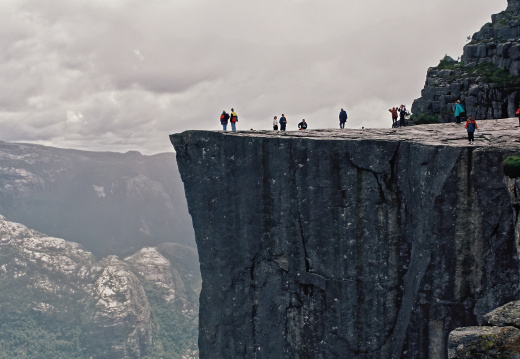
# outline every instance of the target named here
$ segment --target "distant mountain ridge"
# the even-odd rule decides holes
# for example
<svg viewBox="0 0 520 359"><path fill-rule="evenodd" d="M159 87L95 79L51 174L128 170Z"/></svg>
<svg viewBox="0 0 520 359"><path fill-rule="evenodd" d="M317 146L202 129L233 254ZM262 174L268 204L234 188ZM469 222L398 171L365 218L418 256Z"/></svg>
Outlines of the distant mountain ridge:
<svg viewBox="0 0 520 359"><path fill-rule="evenodd" d="M169 243L156 247L144 248L126 259L110 256L99 261L93 255L78 244L47 236L0 216L0 338L1 358L31 358L75 359L101 358L114 359L169 358L198 359L197 340L198 296L201 286L196 249L178 244Z"/></svg>
<svg viewBox="0 0 520 359"><path fill-rule="evenodd" d="M0 142L0 213L9 219L21 223L44 233L80 243L97 256L118 255L129 255L146 246L154 246L166 242L173 242L195 247L193 230L184 195L183 186L175 165L175 154L169 153L146 156L134 151L126 153L94 152L55 148L37 145Z"/></svg>

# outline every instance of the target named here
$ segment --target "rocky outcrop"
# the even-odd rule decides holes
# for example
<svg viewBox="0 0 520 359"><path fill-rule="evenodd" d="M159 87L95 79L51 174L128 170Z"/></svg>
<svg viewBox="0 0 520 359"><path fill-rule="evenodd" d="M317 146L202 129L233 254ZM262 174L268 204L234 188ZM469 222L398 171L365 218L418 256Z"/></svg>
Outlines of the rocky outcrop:
<svg viewBox="0 0 520 359"><path fill-rule="evenodd" d="M473 35L470 42L464 47L463 54L459 62L447 57L442 60L439 65L428 69L425 86L421 93L421 98L415 100L412 106L414 120L419 122L432 119L431 115L435 115L434 119L443 122L453 121L453 107L456 101L460 100L465 106L468 113L480 119L487 118L501 118L514 117L520 101L520 0L509 0L507 10L492 16L492 21L484 25L481 30Z"/></svg>
<svg viewBox="0 0 520 359"><path fill-rule="evenodd" d="M230 133L194 131L171 135L195 230L203 282L200 303L199 349L201 358L314 358L448 358L448 334L455 328L485 324L484 315L517 298L519 276L515 229L517 219L501 167L502 159L520 148L510 129L516 120L479 122L475 146L468 146L463 129L455 124L419 126L397 130L305 131L281 133L264 131Z"/></svg>
<svg viewBox="0 0 520 359"><path fill-rule="evenodd" d="M145 248L131 257L122 260L115 256L110 256L99 261L81 246L75 243L47 236L0 217L0 344L3 356L15 358L109 358L118 359L161 358L173 356L188 359L198 358L196 339L198 307L198 294L201 284L195 270L186 263L197 263L197 252L190 247L169 243L153 248ZM175 259L182 256L178 267Z"/></svg>

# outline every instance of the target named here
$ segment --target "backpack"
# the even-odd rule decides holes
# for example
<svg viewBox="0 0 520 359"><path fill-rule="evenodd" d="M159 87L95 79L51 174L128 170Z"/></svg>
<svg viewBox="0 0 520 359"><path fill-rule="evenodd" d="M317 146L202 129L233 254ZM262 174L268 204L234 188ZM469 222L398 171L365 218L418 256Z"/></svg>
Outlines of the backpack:
<svg viewBox="0 0 520 359"><path fill-rule="evenodd" d="M520 115L520 106L516 111L516 115Z"/></svg>
<svg viewBox="0 0 520 359"><path fill-rule="evenodd" d="M468 124L467 131L470 132L475 132L475 123L473 122L469 122Z"/></svg>

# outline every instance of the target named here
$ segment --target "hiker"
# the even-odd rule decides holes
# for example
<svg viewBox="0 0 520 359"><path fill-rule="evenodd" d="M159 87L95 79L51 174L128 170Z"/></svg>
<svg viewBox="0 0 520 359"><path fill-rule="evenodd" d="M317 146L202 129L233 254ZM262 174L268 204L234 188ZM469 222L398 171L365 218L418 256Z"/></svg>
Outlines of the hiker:
<svg viewBox="0 0 520 359"><path fill-rule="evenodd" d="M282 116L281 116L279 121L280 125L280 129L281 131L285 131L286 129L287 120L286 119L283 113Z"/></svg>
<svg viewBox="0 0 520 359"><path fill-rule="evenodd" d="M345 125L346 122L348 118L347 113L342 107L341 110L339 114L339 121L340 129L344 129Z"/></svg>
<svg viewBox="0 0 520 359"><path fill-rule="evenodd" d="M453 109L454 109L454 115L456 119L456 123L461 123L461 117L465 116L463 115L465 111L463 106L461 105L460 100L457 100L457 101Z"/></svg>
<svg viewBox="0 0 520 359"><path fill-rule="evenodd" d="M400 118L400 126L406 126L406 123L405 116L409 114L408 113L404 105L402 104L398 110Z"/></svg>
<svg viewBox="0 0 520 359"><path fill-rule="evenodd" d="M223 129L225 132L227 128L227 124L230 117L225 111L223 111L220 117L220 120L223 127Z"/></svg>
<svg viewBox="0 0 520 359"><path fill-rule="evenodd" d="M236 122L238 122L238 117L236 113L235 113L233 108L231 108L231 114L230 119L232 131L236 131Z"/></svg>
<svg viewBox="0 0 520 359"><path fill-rule="evenodd" d="M278 123L277 116L274 116L273 123L273 130L276 131L278 130Z"/></svg>
<svg viewBox="0 0 520 359"><path fill-rule="evenodd" d="M476 121L473 119L471 115L469 115L467 120L466 123L465 127L467 130L468 134L468 138L469 144L472 144L474 141L474 133L477 128L478 128L477 125Z"/></svg>
<svg viewBox="0 0 520 359"><path fill-rule="evenodd" d="M520 126L520 105L519 107L516 111L516 114L519 120L519 128Z"/></svg>
<svg viewBox="0 0 520 359"><path fill-rule="evenodd" d="M307 129L307 124L305 120L306 119L302 119L302 123L301 121L298 125L299 130L303 130Z"/></svg>
<svg viewBox="0 0 520 359"><path fill-rule="evenodd" d="M397 123L398 115L398 108L394 107L391 109L389 109L389 113L390 111L391 113L393 123L392 124L392 128L394 128L398 127L398 121Z"/></svg>

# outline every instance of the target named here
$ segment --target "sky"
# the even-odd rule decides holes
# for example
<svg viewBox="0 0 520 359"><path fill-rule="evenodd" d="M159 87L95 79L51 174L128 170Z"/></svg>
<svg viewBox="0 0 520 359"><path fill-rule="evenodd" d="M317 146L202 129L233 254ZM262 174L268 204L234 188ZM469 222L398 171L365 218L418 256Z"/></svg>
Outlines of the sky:
<svg viewBox="0 0 520 359"><path fill-rule="evenodd" d="M271 130L273 116L286 114L288 130L294 130L304 117L311 128L338 128L338 112L343 106L348 112L347 128L366 128L389 127L391 123L390 107L404 104L409 108L424 86L428 67L437 65L446 53L455 58L461 56L466 39L507 6L506 0L186 0L1 0L0 6L0 141L27 142L65 148L123 152L134 150L147 154L173 151L167 135L188 130L220 130L220 113L234 108L239 118L238 130Z"/></svg>

